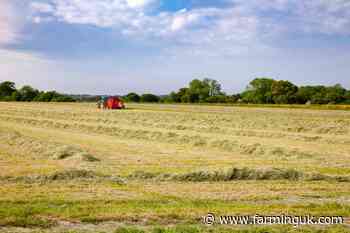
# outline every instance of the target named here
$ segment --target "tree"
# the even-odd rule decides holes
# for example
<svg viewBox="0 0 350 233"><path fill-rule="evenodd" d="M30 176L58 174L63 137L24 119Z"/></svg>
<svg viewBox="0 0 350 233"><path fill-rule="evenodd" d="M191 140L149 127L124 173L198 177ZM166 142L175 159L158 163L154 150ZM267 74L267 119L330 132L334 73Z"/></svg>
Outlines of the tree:
<svg viewBox="0 0 350 233"><path fill-rule="evenodd" d="M189 92L189 88L181 88L178 92L175 97L177 103L178 102L187 102L183 100L185 100L187 95Z"/></svg>
<svg viewBox="0 0 350 233"><path fill-rule="evenodd" d="M319 92L317 93L315 93L311 98L310 102L313 104L327 104L328 102L326 98L325 97L325 93Z"/></svg>
<svg viewBox="0 0 350 233"><path fill-rule="evenodd" d="M60 96L57 92L53 91L48 91L50 92L42 92L37 96L36 97L34 100L34 101L43 102L48 102L52 101L52 99L60 97Z"/></svg>
<svg viewBox="0 0 350 233"><path fill-rule="evenodd" d="M58 97L54 97L51 101L52 102L76 102L76 101L73 97L66 95L62 95Z"/></svg>
<svg viewBox="0 0 350 233"><path fill-rule="evenodd" d="M20 92L16 90L17 91L12 92L11 96L9 97L8 98L9 101L20 101L22 97L22 96Z"/></svg>
<svg viewBox="0 0 350 233"><path fill-rule="evenodd" d="M191 103L204 102L210 95L209 96L210 91L210 87L208 82L205 82L198 79L195 79L191 81L189 85L189 89L187 94L187 98Z"/></svg>
<svg viewBox="0 0 350 233"><path fill-rule="evenodd" d="M184 95L181 97L181 102L184 103L198 103L200 99L200 97L198 93L194 93L189 91L190 92L188 92Z"/></svg>
<svg viewBox="0 0 350 233"><path fill-rule="evenodd" d="M234 94L230 96L226 96L226 103L236 103L241 99L241 95L239 94Z"/></svg>
<svg viewBox="0 0 350 233"><path fill-rule="evenodd" d="M243 101L245 102L259 104L264 104L273 103L272 92L272 85L275 80L268 78L257 78L250 82L249 86L248 86L246 92L242 93Z"/></svg>
<svg viewBox="0 0 350 233"><path fill-rule="evenodd" d="M206 99L206 102L209 103L225 103L227 102L227 98L226 95L213 95L215 96L211 96Z"/></svg>
<svg viewBox="0 0 350 233"><path fill-rule="evenodd" d="M178 93L174 92L171 92L169 96L166 98L164 102L171 103L177 103L181 102L181 98Z"/></svg>
<svg viewBox="0 0 350 233"><path fill-rule="evenodd" d="M296 94L298 90L298 87L292 83L288 81L281 80L279 81L275 81L272 83L271 90L273 98L274 103L279 104L291 104L296 103Z"/></svg>
<svg viewBox="0 0 350 233"><path fill-rule="evenodd" d="M141 99L139 95L135 93L130 93L125 96L125 100L129 102L140 102L140 98Z"/></svg>
<svg viewBox="0 0 350 233"><path fill-rule="evenodd" d="M344 98L344 99L343 103L348 104L350 104L350 90L349 90L345 93Z"/></svg>
<svg viewBox="0 0 350 233"><path fill-rule="evenodd" d="M24 101L33 101L35 97L39 95L40 92L39 91L35 89L30 86L23 86L19 91L19 92L21 95L21 100Z"/></svg>
<svg viewBox="0 0 350 233"><path fill-rule="evenodd" d="M0 84L0 99L3 99L5 97L11 97L12 93L16 91L15 84L14 82L6 81L1 83Z"/></svg>
<svg viewBox="0 0 350 233"><path fill-rule="evenodd" d="M203 80L204 85L205 87L209 86L209 96L216 96L224 94L222 92L221 84L216 80L206 78L206 79Z"/></svg>
<svg viewBox="0 0 350 233"><path fill-rule="evenodd" d="M325 99L327 103L337 104L343 102L345 99L346 89L341 86L340 84L336 84L336 85L329 87L326 88L326 92Z"/></svg>
<svg viewBox="0 0 350 233"><path fill-rule="evenodd" d="M143 94L140 99L141 102L147 102L154 103L159 102L160 98L156 95L152 94Z"/></svg>
<svg viewBox="0 0 350 233"><path fill-rule="evenodd" d="M303 86L299 88L297 93L296 94L297 102L300 104L305 104L308 102L315 103L322 102L323 97L316 97L317 94L321 93L322 96L324 92L325 94L326 89L324 86L320 86L320 85L318 86Z"/></svg>

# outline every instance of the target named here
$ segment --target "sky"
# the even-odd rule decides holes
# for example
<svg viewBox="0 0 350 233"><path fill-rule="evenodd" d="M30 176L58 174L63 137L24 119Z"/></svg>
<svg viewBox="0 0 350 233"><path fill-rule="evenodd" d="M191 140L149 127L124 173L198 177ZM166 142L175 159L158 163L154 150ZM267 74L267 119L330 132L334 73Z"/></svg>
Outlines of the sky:
<svg viewBox="0 0 350 233"><path fill-rule="evenodd" d="M9 80L16 82L17 86L28 84L43 90L56 90L64 93L85 94L125 94L129 92L165 94L185 86L194 78L211 78L219 81L227 93L236 93L244 90L250 81L257 77L269 77L280 80L289 80L298 85L333 85L339 83L350 90L350 0L157 0L0 0L0 81Z"/></svg>

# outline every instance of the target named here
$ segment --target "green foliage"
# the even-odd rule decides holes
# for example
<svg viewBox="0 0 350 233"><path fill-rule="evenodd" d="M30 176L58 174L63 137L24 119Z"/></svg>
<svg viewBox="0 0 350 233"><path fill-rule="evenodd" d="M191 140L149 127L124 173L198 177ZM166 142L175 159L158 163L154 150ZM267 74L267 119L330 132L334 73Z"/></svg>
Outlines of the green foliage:
<svg viewBox="0 0 350 233"><path fill-rule="evenodd" d="M60 96L56 96L50 100L52 101L50 102L75 102L77 101L73 98L69 96L63 95L58 95Z"/></svg>
<svg viewBox="0 0 350 233"><path fill-rule="evenodd" d="M323 86L303 86L299 88L295 85L289 81L279 80L275 80L267 78L257 78L251 82L246 91L242 93L242 102L246 103L259 104L304 104L308 103L313 104L336 104L347 103L348 99L347 94L347 90L338 84L334 86L329 87Z"/></svg>
<svg viewBox="0 0 350 233"><path fill-rule="evenodd" d="M344 96L344 103L346 104L350 104L350 91L347 91Z"/></svg>
<svg viewBox="0 0 350 233"><path fill-rule="evenodd" d="M273 103L272 88L272 86L275 81L275 80L267 78L257 78L250 82L250 84L247 89L247 91L242 94L243 100L243 101L248 103L263 104Z"/></svg>
<svg viewBox="0 0 350 233"><path fill-rule="evenodd" d="M8 97L11 97L12 93L16 91L15 84L14 82L6 81L1 83L0 84L0 99L4 99L9 98L9 100L12 99Z"/></svg>
<svg viewBox="0 0 350 233"><path fill-rule="evenodd" d="M347 92L345 88L344 88L339 84L330 87L320 86L310 86L300 87L299 90L296 95L297 95L297 102L303 104L307 103L308 102L314 104L334 104L347 103Z"/></svg>
<svg viewBox="0 0 350 233"><path fill-rule="evenodd" d="M171 92L169 96L165 100L165 102L178 103L226 103L226 98L225 94L221 92L221 85L218 81L211 79L203 79L205 80L194 79L189 83L189 87L179 89L179 92Z"/></svg>
<svg viewBox="0 0 350 233"><path fill-rule="evenodd" d="M26 101L31 102L29 101L50 102L73 102L77 101L72 97L67 95L60 94L54 91L44 92L40 92L39 90L35 89L32 87L27 85L18 90L15 87L15 83L9 81L5 81L5 82L0 83L0 100L7 101Z"/></svg>
<svg viewBox="0 0 350 233"><path fill-rule="evenodd" d="M196 79L192 80L189 85L189 88L186 94L186 102L194 103L201 102L207 102L206 100L210 97L212 97L217 96L222 94L221 89L221 85L218 81L211 79L207 79L207 78L203 80Z"/></svg>
<svg viewBox="0 0 350 233"><path fill-rule="evenodd" d="M151 94L143 94L140 99L141 102L148 103L146 102L151 103L156 103L160 101L160 99L157 95Z"/></svg>
<svg viewBox="0 0 350 233"><path fill-rule="evenodd" d="M274 103L279 104L291 104L296 102L296 94L298 90L298 87L292 83L288 81L284 81L282 80L280 81L274 81L271 88L272 90L272 94Z"/></svg>
<svg viewBox="0 0 350 233"><path fill-rule="evenodd" d="M306 104L309 100L311 103L311 101L316 94L324 92L324 87L322 86L301 86L296 94L297 100L297 102L301 104Z"/></svg>
<svg viewBox="0 0 350 233"><path fill-rule="evenodd" d="M239 94L233 94L235 95L227 96L225 94L226 98L226 103L233 103L231 104L239 102L241 99L241 95Z"/></svg>
<svg viewBox="0 0 350 233"><path fill-rule="evenodd" d="M21 96L21 101L33 101L35 97L39 95L39 91L35 89L30 86L23 86L19 91L19 92Z"/></svg>
<svg viewBox="0 0 350 233"><path fill-rule="evenodd" d="M335 86L328 87L326 88L325 99L327 103L331 103L335 104L340 103L344 101L345 101L345 96L346 92L347 92L345 88L343 88L340 84L336 84Z"/></svg>
<svg viewBox="0 0 350 233"><path fill-rule="evenodd" d="M141 98L138 94L134 93L130 93L126 95L123 99L128 102L136 102L136 103L140 102Z"/></svg>
<svg viewBox="0 0 350 233"><path fill-rule="evenodd" d="M203 82L204 83L209 86L209 95L210 97L214 96L218 96L223 94L222 92L222 88L220 83L216 80L210 79L204 79Z"/></svg>
<svg viewBox="0 0 350 233"><path fill-rule="evenodd" d="M42 92L37 96L35 97L34 101L43 102L49 102L53 99L59 97L59 94L57 92L53 91L48 91L50 92Z"/></svg>
<svg viewBox="0 0 350 233"><path fill-rule="evenodd" d="M303 86L299 87L289 81L283 80L276 80L264 77L252 80L245 91L240 94L230 95L226 95L222 90L221 84L217 80L205 78L204 80L195 79L190 82L188 87L181 88L176 92L172 92L168 95L164 96L158 96L150 93L140 96L135 93L130 93L123 97L126 102L163 103L228 103L232 104L236 103L257 104L350 104L350 91L346 89L339 84L332 86ZM87 96L81 95L71 96L60 94L55 91L41 92L27 85L16 91L15 83L8 81L0 83L0 100L5 101L27 101L50 102L76 102L77 98L80 101L96 102L100 98L97 96Z"/></svg>
<svg viewBox="0 0 350 233"><path fill-rule="evenodd" d="M11 97L10 96L9 101L20 101L22 98L22 94L16 90L17 91L12 92Z"/></svg>
<svg viewBox="0 0 350 233"><path fill-rule="evenodd" d="M33 101L42 102L73 102L77 101L73 98L69 96L60 94L54 91L49 91L47 92L40 92L40 94L36 96L33 100Z"/></svg>
<svg viewBox="0 0 350 233"><path fill-rule="evenodd" d="M217 95L208 97L205 101L205 102L210 103L227 103L228 101L228 97L222 94L221 95Z"/></svg>

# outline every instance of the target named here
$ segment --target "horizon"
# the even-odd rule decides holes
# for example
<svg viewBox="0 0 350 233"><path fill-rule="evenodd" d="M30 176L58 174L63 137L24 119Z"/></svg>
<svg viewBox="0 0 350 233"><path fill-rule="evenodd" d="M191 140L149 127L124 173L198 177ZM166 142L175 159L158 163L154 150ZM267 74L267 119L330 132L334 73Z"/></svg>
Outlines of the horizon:
<svg viewBox="0 0 350 233"><path fill-rule="evenodd" d="M177 92L181 88L188 88L189 84L176 90L173 90L168 93L157 93L143 92L145 93L133 91L128 91L124 93L103 93L99 94L87 93L68 93L57 91L59 90L51 89L45 90L39 89L34 86L32 86L28 84L24 84L20 86L15 83L16 90L17 89L19 89L25 86L31 86L31 87L40 91L46 92L55 91L61 94L73 96L125 96L129 94L134 93L138 95L149 94L153 94L159 96L168 96L173 92ZM241 94L248 89L248 88L249 82L242 91L236 92L227 92L223 91L223 93L227 95L237 95ZM339 83L335 83L327 86L319 84L301 86L297 85L298 88L308 86L320 86L331 87L337 85L339 85ZM1 80L0 78L0 83L2 82L7 82L5 81L13 82L10 80ZM345 87L340 84L342 87L349 91L350 91L350 89L349 89ZM290 81L288 80L275 80L278 81ZM259 77L262 78L269 78L267 77ZM221 86L222 90L226 88L222 87Z"/></svg>
<svg viewBox="0 0 350 233"><path fill-rule="evenodd" d="M11 80L19 86L30 85L41 90L55 90L61 93L99 95L118 93L122 95L132 92L164 95L187 85L193 79L209 78L218 80L223 85L223 91L229 94L242 92L252 79L259 77L268 77L278 80L289 80L298 86L315 85L331 86L340 83L345 89L350 89L350 3L345 0L333 1L313 0L306 2L287 0L253 0L249 1L237 0L202 1L194 0L185 1L149 0L93 0L87 1L49 0L2 0L0 6L0 81Z"/></svg>

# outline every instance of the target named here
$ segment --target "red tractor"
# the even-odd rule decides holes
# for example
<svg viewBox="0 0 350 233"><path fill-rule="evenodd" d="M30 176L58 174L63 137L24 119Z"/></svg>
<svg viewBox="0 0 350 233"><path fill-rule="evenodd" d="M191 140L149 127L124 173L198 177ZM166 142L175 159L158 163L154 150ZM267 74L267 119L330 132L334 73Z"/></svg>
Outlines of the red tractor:
<svg viewBox="0 0 350 233"><path fill-rule="evenodd" d="M103 98L99 101L98 106L98 108L103 109L107 109L111 110L118 109L125 109L125 106L122 100L118 97L106 97L108 98Z"/></svg>

